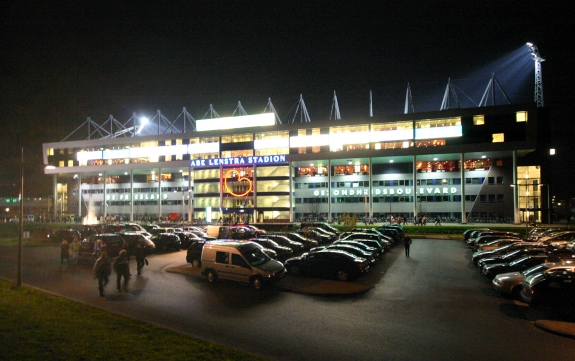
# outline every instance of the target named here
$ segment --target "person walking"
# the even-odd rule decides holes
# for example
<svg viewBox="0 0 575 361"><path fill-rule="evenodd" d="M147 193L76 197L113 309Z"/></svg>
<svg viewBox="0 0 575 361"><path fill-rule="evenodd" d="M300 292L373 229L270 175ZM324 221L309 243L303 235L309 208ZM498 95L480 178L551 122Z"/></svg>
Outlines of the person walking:
<svg viewBox="0 0 575 361"><path fill-rule="evenodd" d="M93 250L96 257L97 258L99 258L101 254L102 250L102 242L100 239L96 239L94 242L94 248Z"/></svg>
<svg viewBox="0 0 575 361"><path fill-rule="evenodd" d="M70 246L71 261L72 265L78 265L78 259L80 247L80 240L79 242L78 238L74 238Z"/></svg>
<svg viewBox="0 0 575 361"><path fill-rule="evenodd" d="M435 226L437 226L437 225L441 226L441 222L440 217L436 217L435 222Z"/></svg>
<svg viewBox="0 0 575 361"><path fill-rule="evenodd" d="M70 247L69 243L65 240L63 240L61 244L61 252L60 256L61 262L61 267L63 264L65 259L67 261L67 265L70 266Z"/></svg>
<svg viewBox="0 0 575 361"><path fill-rule="evenodd" d="M96 261L93 268L94 278L98 278L98 284L100 296L104 298L104 288L107 284L109 280L109 276L111 273L111 266L108 254L105 250Z"/></svg>
<svg viewBox="0 0 575 361"><path fill-rule="evenodd" d="M126 250L121 250L118 257L114 260L114 269L116 273L117 277L117 288L118 292L121 292L122 287L122 277L124 278L123 285L124 291L128 291L128 281L130 276L129 267L129 257Z"/></svg>
<svg viewBox="0 0 575 361"><path fill-rule="evenodd" d="M411 238L407 235L404 236L404 241L405 253L406 257L409 257L410 250L410 246L412 242Z"/></svg>
<svg viewBox="0 0 575 361"><path fill-rule="evenodd" d="M136 246L135 252L135 256L137 264L137 274L140 275L146 260L146 251L142 244L138 242Z"/></svg>

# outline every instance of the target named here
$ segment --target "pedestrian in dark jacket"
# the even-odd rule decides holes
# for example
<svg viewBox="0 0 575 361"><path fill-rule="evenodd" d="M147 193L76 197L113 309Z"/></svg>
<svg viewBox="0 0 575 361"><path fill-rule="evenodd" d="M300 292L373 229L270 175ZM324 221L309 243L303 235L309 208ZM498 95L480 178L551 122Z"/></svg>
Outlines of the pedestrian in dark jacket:
<svg viewBox="0 0 575 361"><path fill-rule="evenodd" d="M412 242L411 238L409 236L405 235L404 237L404 241L405 253L406 257L409 257L410 250L410 246Z"/></svg>
<svg viewBox="0 0 575 361"><path fill-rule="evenodd" d="M70 266L70 247L69 243L65 240L61 242L61 254L60 256L61 260L61 264L62 266L65 258L68 266Z"/></svg>
<svg viewBox="0 0 575 361"><path fill-rule="evenodd" d="M137 264L137 271L138 275L140 275L146 259L146 251L142 244L141 243L137 243L135 251L135 256Z"/></svg>
<svg viewBox="0 0 575 361"><path fill-rule="evenodd" d="M118 292L121 292L121 284L122 277L124 278L123 285L124 291L128 291L128 281L130 276L129 265L129 261L130 259L128 255L126 250L121 250L118 257L114 260L114 269L116 273L117 277L117 288Z"/></svg>
<svg viewBox="0 0 575 361"><path fill-rule="evenodd" d="M108 254L105 250L96 261L93 269L94 277L98 279L98 284L99 288L100 296L104 297L104 292L103 294L104 286L108 283L109 279L108 277L111 273L111 266Z"/></svg>

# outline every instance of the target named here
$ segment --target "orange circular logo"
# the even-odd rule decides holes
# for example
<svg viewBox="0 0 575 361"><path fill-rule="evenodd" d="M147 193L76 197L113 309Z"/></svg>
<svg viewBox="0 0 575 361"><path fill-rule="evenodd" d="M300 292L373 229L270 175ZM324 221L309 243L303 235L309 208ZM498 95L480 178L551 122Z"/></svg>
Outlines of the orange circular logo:
<svg viewBox="0 0 575 361"><path fill-rule="evenodd" d="M225 190L231 194L236 197L242 197L247 195L252 191L253 187L253 183L249 178L240 176L239 175L238 182L247 182L248 184L248 189L244 192L239 194L234 192L229 188L227 183L229 174L232 173L236 173L240 174L235 170L231 170L226 173L226 174L224 178L224 184Z"/></svg>

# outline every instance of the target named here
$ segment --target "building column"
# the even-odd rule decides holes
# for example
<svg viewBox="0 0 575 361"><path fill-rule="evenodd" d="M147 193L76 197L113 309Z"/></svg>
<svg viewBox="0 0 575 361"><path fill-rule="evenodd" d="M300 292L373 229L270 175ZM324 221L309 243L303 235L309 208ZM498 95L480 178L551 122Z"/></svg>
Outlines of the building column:
<svg viewBox="0 0 575 361"><path fill-rule="evenodd" d="M190 165L188 168L188 223L191 224L193 223L193 188L192 175L193 169Z"/></svg>
<svg viewBox="0 0 575 361"><path fill-rule="evenodd" d="M107 208L106 183L107 178L106 175L106 171L104 171L103 176L103 213L104 219L106 218L107 214Z"/></svg>
<svg viewBox="0 0 575 361"><path fill-rule="evenodd" d="M466 200L465 185L466 184L465 177L464 164L465 158L464 153L460 153L460 168L461 190L461 223L463 224L467 224L466 207L466 203L465 198Z"/></svg>
<svg viewBox="0 0 575 361"><path fill-rule="evenodd" d="M416 159L416 155L412 156L412 180L413 184L412 188L413 200L413 213L415 219L417 216L417 178Z"/></svg>
<svg viewBox="0 0 575 361"><path fill-rule="evenodd" d="M81 173L79 173L77 179L78 185L77 189L78 195L78 219L79 221L82 217L82 202L83 200L82 195L82 191L81 187L82 181Z"/></svg>
<svg viewBox="0 0 575 361"><path fill-rule="evenodd" d="M520 214L519 193L519 189L517 173L517 151L513 149L512 155L513 171L512 180L513 184L515 184L513 192L514 212L514 224L521 224Z"/></svg>
<svg viewBox="0 0 575 361"><path fill-rule="evenodd" d="M161 221L162 221L162 200L161 181L161 168L158 168L158 176L157 174L158 180L158 220Z"/></svg>
<svg viewBox="0 0 575 361"><path fill-rule="evenodd" d="M130 170L130 222L134 222L134 201L133 182L134 184L133 175L133 170L134 169Z"/></svg>
<svg viewBox="0 0 575 361"><path fill-rule="evenodd" d="M331 160L328 160L328 185L328 222L331 222L331 213L332 215L331 208Z"/></svg>
<svg viewBox="0 0 575 361"><path fill-rule="evenodd" d="M254 206L252 210L251 215L254 217L253 222L254 224L258 221L254 218L256 218L256 214L257 206L256 208L257 200L257 169L255 164L253 164L252 167L253 171L252 184L253 198ZM249 216L246 211L248 209L244 203L244 215ZM249 192L247 196L245 197L249 196Z"/></svg>
<svg viewBox="0 0 575 361"><path fill-rule="evenodd" d="M368 169L369 167L368 178L369 185L368 187L369 207L369 218L373 220L373 197L372 176L372 158L370 157L368 161Z"/></svg>
<svg viewBox="0 0 575 361"><path fill-rule="evenodd" d="M293 188L293 166L291 162L289 162L289 174L288 172L289 178L289 214L290 222L293 223L294 221L293 208L294 210L294 198L293 193L294 195ZM254 205L255 207L255 202Z"/></svg>
<svg viewBox="0 0 575 361"><path fill-rule="evenodd" d="M57 184L57 174L54 174L53 177L53 210L52 221L54 221L56 219L57 215L57 203L58 199Z"/></svg>

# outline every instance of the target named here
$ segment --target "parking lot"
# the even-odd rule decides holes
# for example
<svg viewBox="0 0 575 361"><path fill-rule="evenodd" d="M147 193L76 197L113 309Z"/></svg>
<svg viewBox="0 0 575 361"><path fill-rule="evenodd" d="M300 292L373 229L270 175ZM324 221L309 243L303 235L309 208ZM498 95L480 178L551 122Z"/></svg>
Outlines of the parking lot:
<svg viewBox="0 0 575 361"><path fill-rule="evenodd" d="M98 297L97 286L88 268L74 272L58 269L58 249L48 250L37 248L25 248L24 282L101 308L135 317L207 340L253 352L273 360L432 360L443 359L570 360L575 351L573 340L545 332L535 327L524 308L511 299L500 295L469 261L467 247L459 241L414 239L410 258L405 257L401 246L394 247L366 276L355 281L372 283L374 288L362 294L328 297L286 292L280 289L254 290L248 286L231 282L207 283L205 279L166 272L170 268L186 266L185 251L161 253L150 257L150 263L142 276L131 279L129 294L116 294L114 288L107 288L107 298ZM11 255L5 252L0 263L0 275L12 278Z"/></svg>

